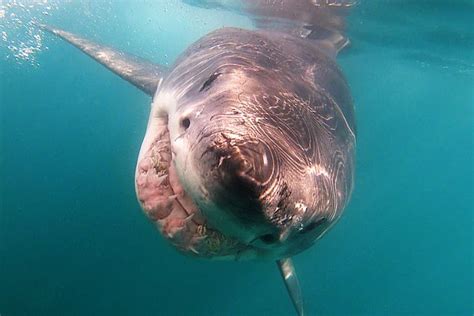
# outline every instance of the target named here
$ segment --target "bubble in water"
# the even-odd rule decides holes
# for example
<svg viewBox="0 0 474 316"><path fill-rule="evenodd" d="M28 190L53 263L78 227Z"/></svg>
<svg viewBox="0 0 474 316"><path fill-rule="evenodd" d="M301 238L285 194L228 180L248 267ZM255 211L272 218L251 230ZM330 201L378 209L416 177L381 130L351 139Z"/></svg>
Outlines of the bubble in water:
<svg viewBox="0 0 474 316"><path fill-rule="evenodd" d="M4 2L0 0L0 51L6 51L4 58L13 59L19 63L27 62L35 66L38 65L36 58L37 53L44 49L43 42L43 32L38 28L37 23L41 23L44 16L48 16L58 9L58 4L52 2L47 0L26 0L22 1L18 0L13 0Z"/></svg>

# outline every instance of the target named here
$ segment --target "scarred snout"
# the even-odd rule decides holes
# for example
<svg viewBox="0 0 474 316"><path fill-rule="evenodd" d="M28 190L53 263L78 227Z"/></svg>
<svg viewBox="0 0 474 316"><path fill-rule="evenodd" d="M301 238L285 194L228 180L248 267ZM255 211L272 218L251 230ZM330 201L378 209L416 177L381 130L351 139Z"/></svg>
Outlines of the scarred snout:
<svg viewBox="0 0 474 316"><path fill-rule="evenodd" d="M202 183L208 193L207 200L212 201L213 207L203 206L202 210L211 210L205 214L210 220L220 227L229 227L229 233L244 242L249 242L261 235L268 234L274 230L264 211L266 207L264 198L265 192L271 188L277 178L275 176L276 170L275 157L269 146L257 139L245 139L220 133L215 136L208 144L200 159L200 166Z"/></svg>
<svg viewBox="0 0 474 316"><path fill-rule="evenodd" d="M273 156L271 150L262 141L256 140L233 140L222 133L219 138L215 140L209 152L214 156L210 158L218 163L214 168L217 175L217 180L221 182L222 187L227 191L240 192L247 198L252 198L259 199L261 194L264 192L266 186L270 185L274 169Z"/></svg>

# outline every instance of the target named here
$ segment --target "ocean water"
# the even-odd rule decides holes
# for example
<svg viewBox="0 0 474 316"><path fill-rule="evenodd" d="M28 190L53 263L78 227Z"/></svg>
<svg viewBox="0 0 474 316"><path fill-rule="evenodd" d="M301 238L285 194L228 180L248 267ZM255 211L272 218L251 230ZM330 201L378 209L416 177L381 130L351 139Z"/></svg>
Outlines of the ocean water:
<svg viewBox="0 0 474 316"><path fill-rule="evenodd" d="M2 1L0 12L0 315L294 315L293 308L273 262L215 262L184 257L169 246L143 215L135 198L133 179L136 159L145 129L151 99L69 45L39 31L29 20L42 21L164 64L170 64L184 48L208 32L222 26L251 27L251 20L242 14L186 5L177 0L145 1ZM353 44L337 58L350 84L355 102L358 127L356 190L341 220L317 245L294 258L305 298L308 315L473 315L474 264L473 260L474 160L474 3L470 1L360 1L348 20L348 33Z"/></svg>

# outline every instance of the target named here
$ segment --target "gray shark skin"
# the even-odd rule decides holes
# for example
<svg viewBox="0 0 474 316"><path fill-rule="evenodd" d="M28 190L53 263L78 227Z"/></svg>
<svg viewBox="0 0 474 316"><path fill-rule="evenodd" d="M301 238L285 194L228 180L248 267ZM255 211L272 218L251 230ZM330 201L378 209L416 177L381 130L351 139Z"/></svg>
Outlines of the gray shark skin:
<svg viewBox="0 0 474 316"><path fill-rule="evenodd" d="M264 259L276 261L298 314L304 315L303 301L295 270L290 258L313 245L340 217L349 200L353 187L356 134L354 111L348 85L335 61L336 53L348 43L337 27L319 37L320 27L305 26L310 32L289 31L287 22L284 28L248 30L233 28L221 28L201 38L180 55L172 67L167 68L90 41L71 33L43 25L43 29L69 42L153 98L147 130L140 151L136 168L135 185L138 200L145 213L168 241L184 254L201 258L235 260ZM263 6L258 8L263 16L282 17L269 11Z"/></svg>

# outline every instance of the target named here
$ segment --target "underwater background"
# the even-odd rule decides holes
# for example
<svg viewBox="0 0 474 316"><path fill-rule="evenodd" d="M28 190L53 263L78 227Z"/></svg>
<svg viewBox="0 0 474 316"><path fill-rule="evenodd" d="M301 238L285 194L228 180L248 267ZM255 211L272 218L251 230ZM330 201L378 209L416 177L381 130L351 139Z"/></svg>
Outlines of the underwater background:
<svg viewBox="0 0 474 316"><path fill-rule="evenodd" d="M0 0L0 315L294 315L294 310L274 262L226 262L199 260L183 256L169 246L141 212L134 193L134 173L136 160L148 118L150 98L69 45L38 30L31 20L41 21L163 64L171 64L182 50L209 31L224 26L252 27L251 20L243 14L185 4L177 0L147 1L10 1ZM473 315L474 290L473 233L474 187L474 1L416 1L361 1L348 19L348 33L353 44L337 57L353 91L358 128L356 184L352 199L339 223L313 247L294 258L309 315Z"/></svg>

